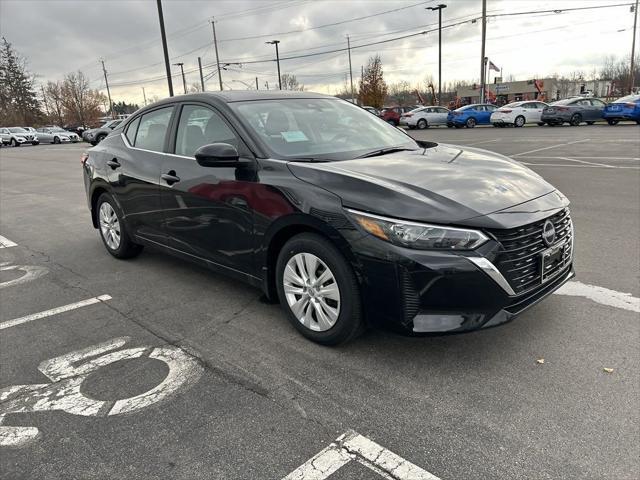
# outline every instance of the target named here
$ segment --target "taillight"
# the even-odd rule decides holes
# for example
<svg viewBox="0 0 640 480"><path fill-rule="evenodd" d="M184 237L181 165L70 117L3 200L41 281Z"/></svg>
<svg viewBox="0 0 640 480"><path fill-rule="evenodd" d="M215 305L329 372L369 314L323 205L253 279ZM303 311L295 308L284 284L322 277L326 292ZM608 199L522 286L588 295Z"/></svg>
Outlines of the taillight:
<svg viewBox="0 0 640 480"><path fill-rule="evenodd" d="M461 115L464 113L460 112L453 112L454 115Z"/></svg>
<svg viewBox="0 0 640 480"><path fill-rule="evenodd" d="M556 107L556 110L561 111L567 111L570 109L567 107Z"/></svg>
<svg viewBox="0 0 640 480"><path fill-rule="evenodd" d="M81 164L84 165L88 159L89 158L89 154L87 152L83 152L81 155Z"/></svg>
<svg viewBox="0 0 640 480"><path fill-rule="evenodd" d="M505 113L510 113L513 111L510 109L499 109L500 112Z"/></svg>
<svg viewBox="0 0 640 480"><path fill-rule="evenodd" d="M635 108L636 104L633 102L627 102L629 103L625 103L625 107L630 108Z"/></svg>
<svg viewBox="0 0 640 480"><path fill-rule="evenodd" d="M410 113L405 113L407 114L403 114L402 116L406 117L410 117L414 114Z"/></svg>

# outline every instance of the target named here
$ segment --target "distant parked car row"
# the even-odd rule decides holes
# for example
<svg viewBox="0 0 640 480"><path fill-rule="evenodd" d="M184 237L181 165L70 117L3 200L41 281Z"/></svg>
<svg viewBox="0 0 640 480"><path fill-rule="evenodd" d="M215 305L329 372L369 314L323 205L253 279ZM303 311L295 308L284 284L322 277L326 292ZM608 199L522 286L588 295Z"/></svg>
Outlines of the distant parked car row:
<svg viewBox="0 0 640 480"><path fill-rule="evenodd" d="M519 127L530 124L557 126L566 123L575 126L585 123L590 125L603 118L610 125L615 125L624 120L630 120L640 124L640 94L625 96L608 104L596 98L590 97L573 97L548 104L540 101L518 101L500 107L490 104L475 104L467 105L451 111L446 108L437 106L403 107L394 107L383 109L379 116L384 120L394 125L422 129L438 125L446 125L450 128L472 128L478 125L492 125L496 127L514 126Z"/></svg>
<svg viewBox="0 0 640 480"><path fill-rule="evenodd" d="M103 140L114 129L124 121L124 119L116 119L108 121L98 128L86 130L82 136L83 140L95 146Z"/></svg>
<svg viewBox="0 0 640 480"><path fill-rule="evenodd" d="M14 147L18 147L24 144L38 145L41 143L51 143L55 144L66 143L77 143L80 139L76 133L65 130L57 126L49 126L36 129L32 127L12 127L0 128L0 140L2 145L9 145Z"/></svg>

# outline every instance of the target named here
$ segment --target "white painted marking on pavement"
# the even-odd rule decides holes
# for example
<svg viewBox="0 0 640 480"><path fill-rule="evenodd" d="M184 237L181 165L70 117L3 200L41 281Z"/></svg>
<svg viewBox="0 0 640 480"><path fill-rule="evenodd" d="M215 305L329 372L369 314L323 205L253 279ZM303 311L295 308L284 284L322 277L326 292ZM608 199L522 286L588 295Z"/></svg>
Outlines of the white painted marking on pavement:
<svg viewBox="0 0 640 480"><path fill-rule="evenodd" d="M466 146L474 146L488 143L492 143L497 142L501 140L500 138L496 138L496 139L489 140L476 142L472 143L466 144Z"/></svg>
<svg viewBox="0 0 640 480"><path fill-rule="evenodd" d="M521 164L529 166L539 166L558 167L581 168L604 168L627 169L638 170L640 167L632 166L610 166L588 165L582 164L578 165L574 164L557 164L543 163L525 162L518 160Z"/></svg>
<svg viewBox="0 0 640 480"><path fill-rule="evenodd" d="M526 155L537 152L547 150L564 146L566 146L578 143L588 142L591 139L581 139L583 140L578 140L570 142L544 147L529 151L523 152L516 154L512 155L512 157L516 157Z"/></svg>
<svg viewBox="0 0 640 480"><path fill-rule="evenodd" d="M7 248L15 246L17 246L18 245L14 242L1 235L0 236L0 248Z"/></svg>
<svg viewBox="0 0 640 480"><path fill-rule="evenodd" d="M11 265L6 262L4 263L0 263L0 271L19 270L24 272L24 274L16 279L0 282L0 289L28 282L36 279L44 275L49 271L46 267L27 265Z"/></svg>
<svg viewBox="0 0 640 480"><path fill-rule="evenodd" d="M85 300L44 311L10 320L0 323L0 330L26 323L72 310L83 307L106 301L112 298L110 295L101 295L101 296L90 298Z"/></svg>
<svg viewBox="0 0 640 480"><path fill-rule="evenodd" d="M578 281L569 281L554 293L560 295L584 297L600 304L628 310L635 312L640 312L640 298L633 297L630 293L624 293L593 285L585 284Z"/></svg>
<svg viewBox="0 0 640 480"><path fill-rule="evenodd" d="M24 413L48 411L63 411L74 415L102 417L134 412L166 399L181 389L189 388L198 381L203 371L202 367L195 358L179 348L172 346L152 347L144 346L115 351L125 345L130 337L121 337L41 362L38 369L54 382L52 383L8 386L0 391L0 446L22 447L30 443L40 436L38 428L27 426L8 426L2 425L6 415L13 413ZM152 358L163 362L169 367L169 372L162 382L150 390L137 396L118 400L113 403L88 397L82 393L82 383L90 375L104 366L123 360L145 357Z"/></svg>
<svg viewBox="0 0 640 480"><path fill-rule="evenodd" d="M325 480L336 471L351 461L356 461L388 480L440 480L439 478L402 458L394 453L354 431L348 431L312 458L286 476L281 480Z"/></svg>
<svg viewBox="0 0 640 480"><path fill-rule="evenodd" d="M640 157L622 157L600 156L572 156L571 158L575 159L590 160L605 160L640 161ZM566 157L550 156L539 156L519 155L524 158L537 159L563 159Z"/></svg>

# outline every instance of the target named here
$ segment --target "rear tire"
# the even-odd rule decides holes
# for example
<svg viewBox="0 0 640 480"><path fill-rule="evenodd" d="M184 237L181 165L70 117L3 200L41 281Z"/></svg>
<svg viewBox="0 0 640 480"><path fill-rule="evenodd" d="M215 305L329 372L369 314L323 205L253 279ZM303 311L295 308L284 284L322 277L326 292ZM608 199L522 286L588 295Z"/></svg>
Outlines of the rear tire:
<svg viewBox="0 0 640 480"><path fill-rule="evenodd" d="M613 126L617 125L619 122L619 120L613 119L608 119L607 121L608 125ZM638 123L640 123L639 121Z"/></svg>
<svg viewBox="0 0 640 480"><path fill-rule="evenodd" d="M134 243L131 239L125 223L122 221L123 215L117 204L111 195L107 193L103 193L98 199L95 206L95 213L101 238L105 247L110 254L115 257L121 259L131 258L137 256L142 250L144 246Z"/></svg>
<svg viewBox="0 0 640 480"><path fill-rule="evenodd" d="M537 125L540 126L544 126L545 124L545 122L538 122Z"/></svg>
<svg viewBox="0 0 640 480"><path fill-rule="evenodd" d="M589 125L594 125L595 123L595 121L587 121L586 124Z"/></svg>
<svg viewBox="0 0 640 480"><path fill-rule="evenodd" d="M351 265L334 245L322 236L314 233L302 233L291 238L283 247L279 254L276 266L276 284L280 302L289 320L302 335L315 342L325 345L336 345L347 342L362 333L365 325L363 319L359 284ZM332 296L321 295L323 290L332 292ZM291 305L298 310L296 315ZM332 315L337 315L334 320L330 319ZM314 283L318 280L323 283ZM303 285L316 285L311 287ZM285 283L287 290L285 294Z"/></svg>
<svg viewBox="0 0 640 480"><path fill-rule="evenodd" d="M579 126L582 122L582 115L577 113L573 115L572 116L569 123L570 123L571 126Z"/></svg>
<svg viewBox="0 0 640 480"><path fill-rule="evenodd" d="M469 128L473 128L475 127L477 123L475 119L473 118L469 118L466 122L466 127Z"/></svg>
<svg viewBox="0 0 640 480"><path fill-rule="evenodd" d="M514 121L514 127L519 128L524 126L526 122L526 120L524 116L520 115L516 117Z"/></svg>
<svg viewBox="0 0 640 480"><path fill-rule="evenodd" d="M426 120L424 119L420 119L417 123L417 128L421 130L424 129L428 128L429 126Z"/></svg>

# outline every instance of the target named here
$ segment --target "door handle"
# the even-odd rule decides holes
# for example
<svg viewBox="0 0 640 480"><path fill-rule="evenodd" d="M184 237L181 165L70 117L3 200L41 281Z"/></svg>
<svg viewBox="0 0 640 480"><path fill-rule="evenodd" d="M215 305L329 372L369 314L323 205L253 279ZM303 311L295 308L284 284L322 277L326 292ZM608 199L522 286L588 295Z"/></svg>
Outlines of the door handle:
<svg viewBox="0 0 640 480"><path fill-rule="evenodd" d="M171 171L167 173L161 174L161 178L167 182L167 184L171 185L180 181L180 179L176 174L176 172L172 170L173 171Z"/></svg>
<svg viewBox="0 0 640 480"><path fill-rule="evenodd" d="M114 170L117 168L121 167L121 165L115 157L114 159L107 161L106 164Z"/></svg>

